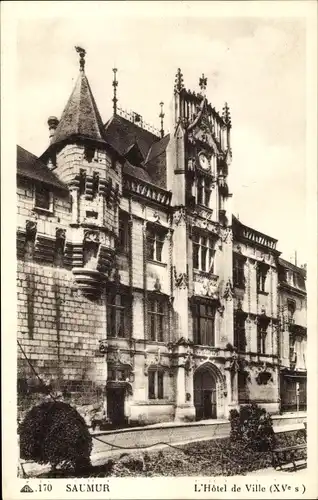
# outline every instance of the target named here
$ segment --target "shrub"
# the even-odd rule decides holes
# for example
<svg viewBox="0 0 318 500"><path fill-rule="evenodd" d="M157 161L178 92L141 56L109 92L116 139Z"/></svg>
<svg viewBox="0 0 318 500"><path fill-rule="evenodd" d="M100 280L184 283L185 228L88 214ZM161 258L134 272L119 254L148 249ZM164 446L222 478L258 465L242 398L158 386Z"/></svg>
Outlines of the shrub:
<svg viewBox="0 0 318 500"><path fill-rule="evenodd" d="M61 402L45 402L41 404L33 407L26 415L19 427L20 441L20 452L21 458L28 460L32 460L41 464L51 464L53 470L59 465L63 468L80 471L90 466L90 455L92 448L92 437L84 420L76 409L65 403Z"/></svg>
<svg viewBox="0 0 318 500"><path fill-rule="evenodd" d="M267 451L272 449L275 444L275 437L272 424L272 420L270 416L264 408L260 408L256 403L240 406L239 411L231 409L230 416L231 429L230 438L232 442L242 442L244 446L253 450L254 451Z"/></svg>

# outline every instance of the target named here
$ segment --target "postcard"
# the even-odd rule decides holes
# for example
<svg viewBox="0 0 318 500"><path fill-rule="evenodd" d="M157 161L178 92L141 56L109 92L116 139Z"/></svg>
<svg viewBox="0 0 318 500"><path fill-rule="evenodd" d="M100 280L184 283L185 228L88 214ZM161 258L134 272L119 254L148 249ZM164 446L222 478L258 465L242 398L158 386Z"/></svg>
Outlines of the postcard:
<svg viewBox="0 0 318 500"><path fill-rule="evenodd" d="M2 6L2 225L3 370L2 374L4 499L65 499L310 498L317 496L317 196L317 4L313 2L29 2L5 2Z"/></svg>

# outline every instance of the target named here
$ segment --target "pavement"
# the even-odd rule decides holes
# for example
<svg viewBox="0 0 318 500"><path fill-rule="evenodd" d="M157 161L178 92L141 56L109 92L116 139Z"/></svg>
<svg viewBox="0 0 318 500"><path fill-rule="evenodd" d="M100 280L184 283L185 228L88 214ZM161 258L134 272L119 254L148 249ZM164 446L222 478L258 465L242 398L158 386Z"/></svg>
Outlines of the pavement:
<svg viewBox="0 0 318 500"><path fill-rule="evenodd" d="M93 448L91 456L91 461L94 466L104 464L110 457L114 458L118 457L123 453L158 451L160 449L166 448L170 445L180 446L192 442L197 442L229 436L230 430L230 425L228 420L205 420L207 421L185 423L169 422L162 424L156 424L143 427L125 429L100 432L93 432ZM27 475L33 476L50 470L49 466L41 466L33 462L21 462L24 470ZM274 429L279 432L290 431L303 428L303 424L296 422L290 425L290 420L286 419L286 421L279 421L277 428L274 424ZM289 472L283 471L276 471L275 474L290 474ZM266 469L266 476L270 469ZM261 475L261 470L256 472Z"/></svg>

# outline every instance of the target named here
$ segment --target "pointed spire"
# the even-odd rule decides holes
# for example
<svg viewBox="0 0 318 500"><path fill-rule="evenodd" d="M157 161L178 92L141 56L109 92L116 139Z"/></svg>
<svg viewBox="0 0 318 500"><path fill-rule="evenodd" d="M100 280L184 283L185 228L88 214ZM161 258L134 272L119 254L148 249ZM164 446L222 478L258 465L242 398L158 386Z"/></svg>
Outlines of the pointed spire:
<svg viewBox="0 0 318 500"><path fill-rule="evenodd" d="M175 79L175 91L180 92L184 87L183 79L183 75L180 68L178 68L177 73Z"/></svg>
<svg viewBox="0 0 318 500"><path fill-rule="evenodd" d="M104 130L103 123L94 98L87 78L84 71L85 61L85 50L78 47L75 48L80 55L80 73L76 82L72 93L66 105L51 141L51 144L55 144L71 137L78 136L99 141L104 141Z"/></svg>
<svg viewBox="0 0 318 500"><path fill-rule="evenodd" d="M164 129L163 127L164 123L164 119L165 113L164 115L163 108L164 104L163 102L159 102L161 103L159 104L161 109L159 116L159 117L161 120L161 128L160 133L162 139L164 136Z"/></svg>
<svg viewBox="0 0 318 500"><path fill-rule="evenodd" d="M226 101L222 111L222 117L225 124L229 127L231 127L231 119L229 107L227 102Z"/></svg>
<svg viewBox="0 0 318 500"><path fill-rule="evenodd" d="M75 46L76 53L77 52L78 52L80 57L79 61L80 67L80 71L84 72L85 62L85 57L86 53L85 49L82 48L78 46Z"/></svg>
<svg viewBox="0 0 318 500"><path fill-rule="evenodd" d="M202 76L199 80L199 84L201 91L201 95L203 95L204 97L207 85L207 76L206 78L204 74L202 74Z"/></svg>
<svg viewBox="0 0 318 500"><path fill-rule="evenodd" d="M117 94L117 90L118 82L116 78L117 68L113 68L114 77L112 85L113 87L113 100L112 98L113 104L113 114L116 115L117 111L117 101L118 103Z"/></svg>

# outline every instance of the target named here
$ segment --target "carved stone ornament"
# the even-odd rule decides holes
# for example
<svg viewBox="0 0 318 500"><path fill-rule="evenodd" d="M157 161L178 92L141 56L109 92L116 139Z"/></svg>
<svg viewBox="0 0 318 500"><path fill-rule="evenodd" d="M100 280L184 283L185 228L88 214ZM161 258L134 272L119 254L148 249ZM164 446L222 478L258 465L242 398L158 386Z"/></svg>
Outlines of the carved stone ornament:
<svg viewBox="0 0 318 500"><path fill-rule="evenodd" d="M106 340L100 340L99 343L99 352L103 354L106 354L108 351L108 344Z"/></svg>
<svg viewBox="0 0 318 500"><path fill-rule="evenodd" d="M144 364L144 373L146 377L148 374L149 368L157 368L168 369L169 365L165 363L162 362L162 359L160 347L159 346L157 352L150 352L146 350L144 352L145 361ZM152 359L151 360L150 355L152 355Z"/></svg>
<svg viewBox="0 0 318 500"><path fill-rule="evenodd" d="M202 295L203 295L216 299L219 297L218 285L216 281L214 280L206 280L202 285Z"/></svg>
<svg viewBox="0 0 318 500"><path fill-rule="evenodd" d="M232 300L234 295L233 291L233 287L231 281L231 279L229 278L226 284L223 296L226 300Z"/></svg>
<svg viewBox="0 0 318 500"><path fill-rule="evenodd" d="M160 216L158 212L156 210L153 215L153 218L155 222L160 223Z"/></svg>
<svg viewBox="0 0 318 500"><path fill-rule="evenodd" d="M185 289L188 287L188 277L186 272L177 274L176 268L174 266L174 274L175 284L176 288Z"/></svg>
<svg viewBox="0 0 318 500"><path fill-rule="evenodd" d="M224 312L225 308L224 305L219 305L217 309L218 312L221 317L223 317Z"/></svg>
<svg viewBox="0 0 318 500"><path fill-rule="evenodd" d="M233 241L233 234L231 229L229 228L221 228L220 232L220 236L223 243L229 243Z"/></svg>
<svg viewBox="0 0 318 500"><path fill-rule="evenodd" d="M121 352L120 348L116 347L118 348L112 349L107 351L108 355L107 357L107 361L112 361L110 362L124 364L121 359Z"/></svg>
<svg viewBox="0 0 318 500"><path fill-rule="evenodd" d="M56 228L56 239L60 239L65 240L66 236L66 229L58 228Z"/></svg>
<svg viewBox="0 0 318 500"><path fill-rule="evenodd" d="M173 220L175 224L177 226L182 223L185 223L186 219L186 214L185 209L184 207L180 207L174 214L173 216Z"/></svg>
<svg viewBox="0 0 318 500"><path fill-rule="evenodd" d="M28 220L26 222L26 232L30 235L35 235L35 234L37 230L37 222Z"/></svg>
<svg viewBox="0 0 318 500"><path fill-rule="evenodd" d="M193 354L190 352L188 352L186 356L186 359L184 365L185 370L187 374L192 371L194 367L194 363Z"/></svg>
<svg viewBox="0 0 318 500"><path fill-rule="evenodd" d="M162 291L161 290L161 284L159 278L157 277L154 284L154 289L158 292Z"/></svg>
<svg viewBox="0 0 318 500"><path fill-rule="evenodd" d="M84 241L86 242L90 242L99 243L99 233L98 231L86 230L84 232Z"/></svg>

